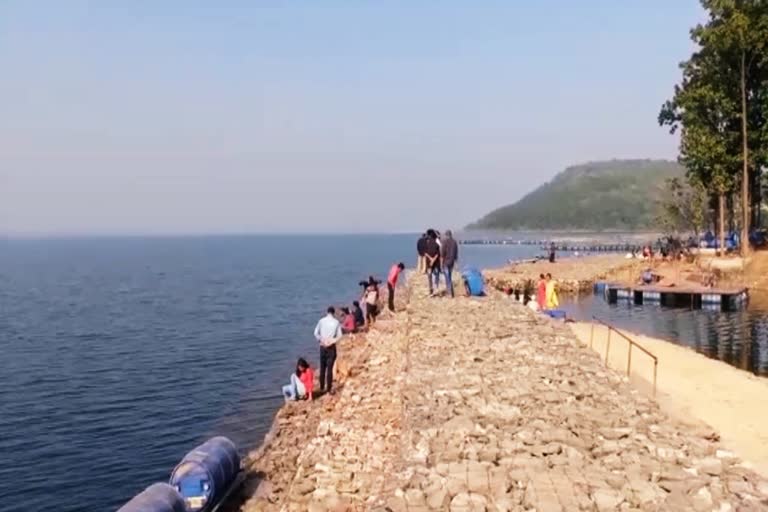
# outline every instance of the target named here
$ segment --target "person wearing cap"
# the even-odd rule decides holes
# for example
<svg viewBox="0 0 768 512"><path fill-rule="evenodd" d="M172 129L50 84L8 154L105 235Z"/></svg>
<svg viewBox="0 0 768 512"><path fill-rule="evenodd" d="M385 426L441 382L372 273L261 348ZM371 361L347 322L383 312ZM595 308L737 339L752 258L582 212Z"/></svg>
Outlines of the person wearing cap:
<svg viewBox="0 0 768 512"><path fill-rule="evenodd" d="M443 269L445 276L446 288L451 297L455 297L454 288L452 282L452 274L454 266L458 259L458 245L456 241L452 236L451 230L446 230L441 245L441 256Z"/></svg>

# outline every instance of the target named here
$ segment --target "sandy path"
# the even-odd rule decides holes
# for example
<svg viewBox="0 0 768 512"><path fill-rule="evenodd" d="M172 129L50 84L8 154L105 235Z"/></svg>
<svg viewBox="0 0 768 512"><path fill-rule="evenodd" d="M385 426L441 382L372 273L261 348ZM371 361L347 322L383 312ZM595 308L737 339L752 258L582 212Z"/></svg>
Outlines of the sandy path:
<svg viewBox="0 0 768 512"><path fill-rule="evenodd" d="M751 463L757 471L768 477L768 379L759 377L670 342L641 335L630 334L631 338L658 357L657 394L658 402L667 413L684 421L694 419L704 422L720 434L723 445L734 451L739 457ZM650 391L653 373L652 360L637 350L632 350L631 380L641 388ZM611 367L626 372L628 343L614 333L611 337L609 363ZM604 357L607 343L607 328L596 325L594 332L593 348ZM572 324L572 329L583 343L589 344L591 327L589 323Z"/></svg>

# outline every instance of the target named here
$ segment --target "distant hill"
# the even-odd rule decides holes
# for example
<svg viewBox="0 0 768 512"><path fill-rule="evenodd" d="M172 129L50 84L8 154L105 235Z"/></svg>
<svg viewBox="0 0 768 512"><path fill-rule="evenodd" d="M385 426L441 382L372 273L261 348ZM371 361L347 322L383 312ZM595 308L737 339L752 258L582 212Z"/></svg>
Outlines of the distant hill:
<svg viewBox="0 0 768 512"><path fill-rule="evenodd" d="M665 160L613 160L598 162L592 162L567 168L547 183L539 187L515 203L494 210L475 223L469 225L466 229L533 230L579 229L590 230L636 230L653 228L657 207L657 198L667 178L684 175L684 169L677 163Z"/></svg>

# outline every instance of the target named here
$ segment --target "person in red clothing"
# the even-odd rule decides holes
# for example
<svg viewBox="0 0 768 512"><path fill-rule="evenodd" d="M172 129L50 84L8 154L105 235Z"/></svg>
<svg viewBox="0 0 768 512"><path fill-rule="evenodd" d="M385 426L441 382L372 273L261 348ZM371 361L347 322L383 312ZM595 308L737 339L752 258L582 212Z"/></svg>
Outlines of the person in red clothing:
<svg viewBox="0 0 768 512"><path fill-rule="evenodd" d="M395 312L394 298L395 300L395 291L399 276L405 267L404 263L400 262L392 266L389 273L387 281L388 293L388 306L390 311Z"/></svg>
<svg viewBox="0 0 768 512"><path fill-rule="evenodd" d="M356 322L355 315L350 312L349 308L344 307L341 310L343 314L342 327L342 332L345 334L350 334L356 332Z"/></svg>
<svg viewBox="0 0 768 512"><path fill-rule="evenodd" d="M300 380L304 386L305 390L305 397L309 400L313 400L314 380L314 372L306 360L301 357L297 363L297 371L302 370L301 373Z"/></svg>
<svg viewBox="0 0 768 512"><path fill-rule="evenodd" d="M537 301L540 310L544 310L548 308L546 308L546 280L544 274L540 274L540 279L538 283L537 290Z"/></svg>
<svg viewBox="0 0 768 512"><path fill-rule="evenodd" d="M304 399L313 400L314 378L314 373L305 359L299 357L297 364L295 373L291 375L291 384L283 386L282 390L286 401Z"/></svg>

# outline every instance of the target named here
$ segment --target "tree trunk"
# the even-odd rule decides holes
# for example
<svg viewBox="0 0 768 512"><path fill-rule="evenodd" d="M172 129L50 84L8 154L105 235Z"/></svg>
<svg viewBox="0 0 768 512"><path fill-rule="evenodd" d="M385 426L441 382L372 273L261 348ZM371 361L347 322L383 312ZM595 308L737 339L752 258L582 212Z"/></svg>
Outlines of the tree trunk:
<svg viewBox="0 0 768 512"><path fill-rule="evenodd" d="M741 195L735 190L729 193L726 197L727 230L729 233L736 230L735 219L737 214L736 207L738 201L737 195Z"/></svg>
<svg viewBox="0 0 768 512"><path fill-rule="evenodd" d="M719 227L718 231L719 235L719 247L718 251L721 256L725 254L725 194L720 191L718 199L719 221Z"/></svg>
<svg viewBox="0 0 768 512"><path fill-rule="evenodd" d="M749 199L749 155L747 135L747 110L746 87L746 52L742 50L741 57L740 82L741 88L742 126L743 167L742 172L742 220L740 246L740 251L742 256L747 256L749 251L750 206Z"/></svg>
<svg viewBox="0 0 768 512"><path fill-rule="evenodd" d="M761 215L763 195L762 186L762 168L757 167L751 171L751 209L752 207L751 223L752 227L760 227L762 224L762 220Z"/></svg>

